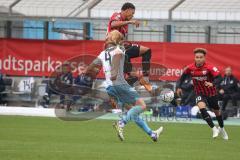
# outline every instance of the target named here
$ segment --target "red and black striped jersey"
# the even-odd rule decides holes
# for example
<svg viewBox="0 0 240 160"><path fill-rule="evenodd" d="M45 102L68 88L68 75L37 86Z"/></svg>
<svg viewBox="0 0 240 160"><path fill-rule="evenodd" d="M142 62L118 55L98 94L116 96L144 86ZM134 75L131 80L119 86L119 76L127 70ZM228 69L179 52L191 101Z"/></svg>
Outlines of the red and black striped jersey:
<svg viewBox="0 0 240 160"><path fill-rule="evenodd" d="M205 86L205 82L213 82L214 77L218 76L220 73L218 69L214 66L208 63L203 63L205 64L200 67L198 67L194 64L196 63L193 63L189 65L185 68L184 74L188 74L191 75L193 81L194 89L194 90L197 95L214 96L217 94L217 90L215 85L212 86L214 87L209 87Z"/></svg>
<svg viewBox="0 0 240 160"><path fill-rule="evenodd" d="M117 12L113 14L110 18L108 25L107 33L111 32L113 30L117 30L125 36L127 35L128 31L128 25L125 25L118 28L112 29L111 26L112 22L115 21L125 21L125 19L122 15L121 13L117 13Z"/></svg>

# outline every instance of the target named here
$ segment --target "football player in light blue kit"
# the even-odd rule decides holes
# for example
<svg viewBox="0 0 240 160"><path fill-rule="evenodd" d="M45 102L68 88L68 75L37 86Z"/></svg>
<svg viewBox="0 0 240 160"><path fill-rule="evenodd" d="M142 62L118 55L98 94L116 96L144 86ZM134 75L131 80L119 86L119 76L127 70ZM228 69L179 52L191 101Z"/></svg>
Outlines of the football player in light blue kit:
<svg viewBox="0 0 240 160"><path fill-rule="evenodd" d="M108 94L116 100L122 104L127 104L133 106L128 111L126 115L120 120L113 124L116 130L119 138L123 141L124 137L123 130L125 125L131 121L133 121L150 136L153 141L157 141L164 127L161 127L155 131L152 130L143 119L138 116L145 111L146 105L142 98L141 99L135 89L130 86L125 80L124 75L123 69L125 56L124 51L120 45L123 38L122 34L115 30L107 34L107 36L105 45L106 49L101 52L97 59L99 59L92 63L98 64L101 63L105 75L107 87L106 89Z"/></svg>

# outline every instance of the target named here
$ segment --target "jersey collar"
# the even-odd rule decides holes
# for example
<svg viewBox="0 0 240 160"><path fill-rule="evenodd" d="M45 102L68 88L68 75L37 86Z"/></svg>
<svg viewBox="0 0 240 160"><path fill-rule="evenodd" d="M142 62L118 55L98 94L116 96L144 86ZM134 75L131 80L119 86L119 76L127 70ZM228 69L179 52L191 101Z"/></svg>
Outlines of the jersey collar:
<svg viewBox="0 0 240 160"><path fill-rule="evenodd" d="M196 66L194 67L201 68L207 63L205 61L201 66L197 66L195 62L194 64Z"/></svg>

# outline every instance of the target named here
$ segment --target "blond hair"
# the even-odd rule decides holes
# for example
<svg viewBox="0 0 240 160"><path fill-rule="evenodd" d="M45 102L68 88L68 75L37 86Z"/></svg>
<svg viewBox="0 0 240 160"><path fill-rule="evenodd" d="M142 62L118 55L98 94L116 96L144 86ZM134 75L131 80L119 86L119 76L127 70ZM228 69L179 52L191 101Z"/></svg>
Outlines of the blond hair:
<svg viewBox="0 0 240 160"><path fill-rule="evenodd" d="M119 31L115 30L112 31L108 33L106 38L105 43L106 44L118 45L121 44L122 40L123 40L123 36Z"/></svg>

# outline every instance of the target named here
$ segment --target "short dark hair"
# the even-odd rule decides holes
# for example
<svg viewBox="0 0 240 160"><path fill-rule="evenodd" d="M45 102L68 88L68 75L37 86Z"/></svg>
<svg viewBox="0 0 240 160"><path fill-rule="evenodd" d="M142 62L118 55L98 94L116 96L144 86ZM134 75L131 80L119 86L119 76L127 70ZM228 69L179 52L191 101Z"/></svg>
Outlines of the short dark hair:
<svg viewBox="0 0 240 160"><path fill-rule="evenodd" d="M132 3L128 2L125 2L127 3L124 3L121 9L123 11L127 10L128 9L134 9L135 11L135 7Z"/></svg>
<svg viewBox="0 0 240 160"><path fill-rule="evenodd" d="M193 52L195 53L193 54L200 53L201 53L205 55L207 54L207 50L203 48L195 48Z"/></svg>

